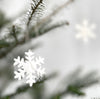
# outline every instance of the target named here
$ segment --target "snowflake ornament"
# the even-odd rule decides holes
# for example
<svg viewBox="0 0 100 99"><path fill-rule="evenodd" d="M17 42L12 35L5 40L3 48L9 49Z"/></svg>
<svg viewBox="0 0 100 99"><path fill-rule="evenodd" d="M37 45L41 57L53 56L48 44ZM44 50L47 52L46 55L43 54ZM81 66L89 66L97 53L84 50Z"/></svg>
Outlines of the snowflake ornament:
<svg viewBox="0 0 100 99"><path fill-rule="evenodd" d="M32 85L43 78L45 74L45 68L42 67L42 66L44 63L44 58L41 58L40 55L37 59L37 57L35 57L34 53L30 50L27 52L25 52L25 60L24 58L20 58L20 56L18 56L18 57L14 59L14 66L15 66L17 70L15 71L14 72L15 75L14 78L20 80L25 80L25 82L29 84L31 88L32 86Z"/></svg>
<svg viewBox="0 0 100 99"><path fill-rule="evenodd" d="M76 27L76 28L78 31L77 35L76 33L76 37L77 39L81 39L85 42L88 42L88 39L91 38L93 39L97 37L96 36L94 32L92 31L97 27L95 26L97 25L93 24L89 26L88 21L86 20L84 20L82 25L77 24Z"/></svg>

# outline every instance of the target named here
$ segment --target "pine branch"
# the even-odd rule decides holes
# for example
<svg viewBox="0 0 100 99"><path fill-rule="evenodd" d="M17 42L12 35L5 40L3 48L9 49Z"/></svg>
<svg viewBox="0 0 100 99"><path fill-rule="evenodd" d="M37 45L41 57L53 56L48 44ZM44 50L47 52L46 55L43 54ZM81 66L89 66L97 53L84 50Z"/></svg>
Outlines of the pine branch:
<svg viewBox="0 0 100 99"><path fill-rule="evenodd" d="M43 33L45 33L54 29L61 27L65 25L69 25L70 24L66 21L62 22L58 22L54 24L47 26L46 25L43 29L42 27L39 32L42 34Z"/></svg>
<svg viewBox="0 0 100 99"><path fill-rule="evenodd" d="M37 1L33 0L34 4L32 2L31 5L31 12L28 13L30 13L28 19L27 26L27 30L25 36L25 40L28 41L29 39L29 27L31 20L32 22L33 16L39 7L43 2L43 0L41 0ZM37 4L37 2L38 2L38 3ZM35 5L35 6L34 7L34 5Z"/></svg>
<svg viewBox="0 0 100 99"><path fill-rule="evenodd" d="M29 89L30 89L29 85L24 85L21 87L17 88L16 92L6 96L1 97L3 96L0 96L0 99L4 99L11 98L14 96L20 94L18 93L23 93L27 91ZM37 83L34 84L32 88L34 88L35 85L38 85L42 83L47 80L54 78L56 75L57 77L57 73L54 73L50 75L42 80L37 82Z"/></svg>
<svg viewBox="0 0 100 99"><path fill-rule="evenodd" d="M74 2L74 0L70 0L68 1L62 5L60 6L50 14L42 19L41 21L37 23L37 27L38 26L42 23L47 22L49 20L58 13L64 8L73 2Z"/></svg>
<svg viewBox="0 0 100 99"><path fill-rule="evenodd" d="M87 74L84 76L79 76L81 72L76 70L73 74L70 74L72 75L67 78L71 78L66 80L69 81L65 83L69 85L66 86L65 84L65 89L61 91L61 90L57 93L56 93L51 97L48 99L61 99L61 97L69 94L74 95L80 96L84 96L85 95L85 91L84 93L82 89L84 89L91 86L99 83L100 82L99 78L100 79L99 75L98 77L97 74L97 72L91 72ZM58 97L60 98L57 98Z"/></svg>
<svg viewBox="0 0 100 99"><path fill-rule="evenodd" d="M25 44L26 43L24 38L19 39L16 37L15 36L17 35L14 34L15 41L11 42L7 42L7 45L10 45L5 48L4 44L5 45L3 42L2 47L3 49L0 50L0 58L3 58L4 57L15 48L19 45ZM70 23L66 22L60 22L58 23L57 23L45 28L44 30L40 30L39 28L38 32L38 37L39 35L40 36L48 32L49 31L53 30L53 29L61 27L65 25L68 25ZM30 29L29 33L30 31L30 35L29 35L30 37L29 41L26 42L28 42L32 39L36 37L37 37L37 35L34 35L37 33L33 30L35 29ZM13 27L12 26L12 28L13 28ZM5 49L5 50L4 51L4 49Z"/></svg>
<svg viewBox="0 0 100 99"><path fill-rule="evenodd" d="M42 30L41 32L42 26L44 29L45 26L52 22L51 18L53 18L51 17L55 15L65 7L67 6L75 0L69 0L69 1L60 6L49 15L45 17L38 22L37 22L35 26L30 29L34 31L31 33L29 34L33 36L31 37L35 36L39 36L39 33L42 34L46 33L47 31L48 33L49 29L51 30L55 28L52 27L51 29L49 27L48 31L46 30L45 29L44 33L43 32ZM64 25L64 24L60 25L54 27L57 28L58 28ZM35 27L36 29L36 31L34 33ZM68 23L67 21L66 23ZM30 30L30 32L31 32L31 31Z"/></svg>
<svg viewBox="0 0 100 99"><path fill-rule="evenodd" d="M44 23L39 27L34 27L33 29L33 26L30 30L30 38L37 37L46 33L48 33L48 32L57 28L59 28L65 25L66 25L66 26L70 24L66 21L57 22L52 24L49 23L52 21L49 21ZM37 28L37 30L36 32L34 28Z"/></svg>
<svg viewBox="0 0 100 99"><path fill-rule="evenodd" d="M32 12L31 12L29 17L28 18L27 26L29 26L30 23L32 19L33 15L41 4L43 3L43 0L39 0L39 1L36 5L35 3L35 7L31 2L31 8ZM37 1L33 0L34 3Z"/></svg>

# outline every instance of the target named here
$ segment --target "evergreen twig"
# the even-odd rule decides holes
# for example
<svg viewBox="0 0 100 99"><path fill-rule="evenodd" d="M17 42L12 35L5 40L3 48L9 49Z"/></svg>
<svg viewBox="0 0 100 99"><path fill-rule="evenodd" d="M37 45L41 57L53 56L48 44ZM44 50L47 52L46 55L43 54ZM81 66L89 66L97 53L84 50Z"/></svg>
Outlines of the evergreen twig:
<svg viewBox="0 0 100 99"><path fill-rule="evenodd" d="M49 20L58 13L64 8L73 2L74 2L74 0L70 0L60 6L55 10L47 16L42 19L42 20L37 23L38 25L37 26L41 24L42 23L47 22Z"/></svg>
<svg viewBox="0 0 100 99"><path fill-rule="evenodd" d="M85 95L85 91L84 93L82 89L84 89L91 86L99 83L100 82L99 78L100 79L99 75L98 77L97 74L97 72L90 72L87 74L83 76L79 76L82 75L80 73L82 72L75 70L75 72L71 74L71 76L67 77L71 79L67 79L67 80L64 90L61 90L57 93L56 93L50 97L48 98L51 99L61 99L61 97L69 94L80 96L84 96ZM65 79L64 80L65 82Z"/></svg>
<svg viewBox="0 0 100 99"><path fill-rule="evenodd" d="M58 22L54 24L47 26L46 26L40 30L41 35L43 33L45 33L54 29L61 27L65 25L69 25L70 24L66 21L64 22Z"/></svg>
<svg viewBox="0 0 100 99"><path fill-rule="evenodd" d="M28 18L27 26L29 26L30 23L32 19L33 15L41 4L42 2L43 4L43 0L39 0L39 2L34 6L35 5L31 4L31 9L32 11L29 17ZM35 2L36 2L36 1L35 0Z"/></svg>
<svg viewBox="0 0 100 99"><path fill-rule="evenodd" d="M6 96L2 96L4 97L0 96L0 99L7 99L8 97L11 98L16 95L20 93L24 93L25 92L30 88L29 85L24 85L18 88L17 89L15 93L10 94ZM47 78L46 76L43 80L39 81L33 85L33 87L38 84L40 84L44 82L46 80L48 80L55 77L56 75L57 77L57 73L54 73L50 74Z"/></svg>
<svg viewBox="0 0 100 99"><path fill-rule="evenodd" d="M25 40L28 41L29 39L29 27L30 23L32 20L33 16L37 10L39 6L43 3L43 0L39 0L37 4L36 3L34 7L34 4L31 3L31 10L30 14L28 18L27 26L27 30L25 36ZM38 1L36 1L32 0L34 1L34 3Z"/></svg>

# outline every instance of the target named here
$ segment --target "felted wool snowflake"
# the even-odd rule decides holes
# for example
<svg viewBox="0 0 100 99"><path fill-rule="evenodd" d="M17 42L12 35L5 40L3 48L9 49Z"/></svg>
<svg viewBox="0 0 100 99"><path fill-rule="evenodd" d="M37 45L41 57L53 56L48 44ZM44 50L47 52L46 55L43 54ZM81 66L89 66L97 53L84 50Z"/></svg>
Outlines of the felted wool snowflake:
<svg viewBox="0 0 100 99"><path fill-rule="evenodd" d="M44 58L39 57L41 56L38 57L37 58L31 50L27 51L29 52L25 52L25 60L24 58L20 58L20 56L18 56L18 57L14 59L14 66L15 66L17 70L15 71L14 72L15 75L14 78L20 80L25 80L25 83L28 83L30 86L30 88L33 84L42 79L45 74L45 68L42 67L42 66L44 63Z"/></svg>
<svg viewBox="0 0 100 99"><path fill-rule="evenodd" d="M76 28L78 31L77 35L76 33L76 37L77 39L81 39L85 42L88 42L88 39L91 38L93 39L97 37L96 36L94 32L93 31L96 27L96 25L95 24L89 25L88 21L86 20L84 20L82 24L82 25L77 24L76 27Z"/></svg>

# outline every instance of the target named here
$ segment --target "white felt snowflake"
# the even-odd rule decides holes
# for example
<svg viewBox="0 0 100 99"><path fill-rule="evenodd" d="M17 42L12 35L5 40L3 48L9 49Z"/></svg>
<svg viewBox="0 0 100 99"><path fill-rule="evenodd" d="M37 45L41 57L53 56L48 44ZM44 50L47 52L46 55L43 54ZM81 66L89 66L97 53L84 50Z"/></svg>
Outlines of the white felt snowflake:
<svg viewBox="0 0 100 99"><path fill-rule="evenodd" d="M14 61L14 65L17 69L18 70L14 71L15 76L14 77L15 79L22 80L22 79L26 81L25 82L29 84L30 86L30 87L39 80L41 80L45 74L45 68L42 68L42 66L44 63L44 58L41 58L40 55L37 59L37 57L35 57L34 53L30 50L27 52L25 52L25 60L24 58L20 58L20 56L17 57L19 58L15 58Z"/></svg>
<svg viewBox="0 0 100 99"><path fill-rule="evenodd" d="M76 37L77 39L81 39L85 42L88 42L89 37L90 38L94 38L92 39L96 38L96 36L94 32L93 31L96 27L96 25L95 24L89 25L87 20L84 20L82 25L77 24L76 27L76 28L78 31L77 35L76 33Z"/></svg>

